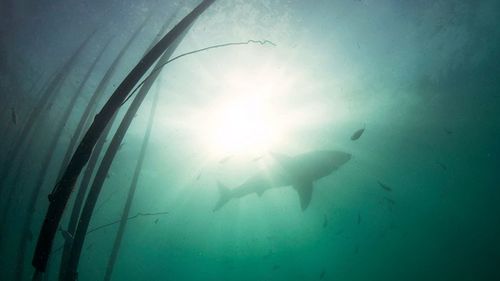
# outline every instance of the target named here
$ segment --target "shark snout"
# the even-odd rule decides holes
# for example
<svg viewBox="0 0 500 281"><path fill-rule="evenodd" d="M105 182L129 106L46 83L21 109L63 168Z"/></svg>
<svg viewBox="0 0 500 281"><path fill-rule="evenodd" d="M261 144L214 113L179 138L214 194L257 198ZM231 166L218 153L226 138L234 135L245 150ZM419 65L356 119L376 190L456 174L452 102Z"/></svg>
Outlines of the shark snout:
<svg viewBox="0 0 500 281"><path fill-rule="evenodd" d="M338 167L341 166L347 162L353 157L350 153L339 151L333 151L332 150L331 155L334 165Z"/></svg>

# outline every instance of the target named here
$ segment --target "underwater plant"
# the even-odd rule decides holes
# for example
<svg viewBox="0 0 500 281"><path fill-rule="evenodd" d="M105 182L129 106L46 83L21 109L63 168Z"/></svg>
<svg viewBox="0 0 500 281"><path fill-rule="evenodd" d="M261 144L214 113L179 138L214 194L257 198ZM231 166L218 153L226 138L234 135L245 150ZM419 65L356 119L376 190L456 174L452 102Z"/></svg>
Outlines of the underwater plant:
<svg viewBox="0 0 500 281"><path fill-rule="evenodd" d="M130 92L153 64L198 17L204 11L215 1L213 0L204 0L187 15L169 32L143 57L117 88L98 114L77 148L70 161L67 168L49 197L50 204L43 224L38 239L34 254L32 263L35 268L35 272L33 276L33 280L40 280L42 276L42 272L45 272L50 252L56 232L73 188L84 166L88 161L96 143L112 117L120 107ZM68 276L68 280L75 280L76 275Z"/></svg>
<svg viewBox="0 0 500 281"><path fill-rule="evenodd" d="M124 55L131 45L136 39L145 26L148 20L148 17L135 31L129 39L124 45L105 73L86 107L77 127L73 134L70 144L66 152L66 156L72 153L74 148L73 146L81 133L84 125L88 120L91 112L97 105L98 101L104 96L105 90L111 79L116 73L118 65L123 59ZM89 183L93 173L95 165L98 159L105 142L110 129L116 115L115 114L96 144L88 163L86 166L83 178L79 185L76 198L71 211L70 218L66 231L69 234L73 236L77 226L78 218L80 214L84 197L87 191ZM65 240L64 248L62 256L59 277L61 281L65 274L66 266L71 248L72 241ZM60 174L62 174L66 166L62 166Z"/></svg>

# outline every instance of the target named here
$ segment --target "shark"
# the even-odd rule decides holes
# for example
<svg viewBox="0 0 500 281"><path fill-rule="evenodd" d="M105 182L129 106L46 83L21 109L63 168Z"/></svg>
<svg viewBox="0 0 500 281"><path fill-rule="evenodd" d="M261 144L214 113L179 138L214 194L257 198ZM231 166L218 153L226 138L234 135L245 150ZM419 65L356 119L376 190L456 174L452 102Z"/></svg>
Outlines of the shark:
<svg viewBox="0 0 500 281"><path fill-rule="evenodd" d="M233 199L240 198L255 193L260 196L269 189L290 186L297 191L299 197L301 209L305 211L311 202L314 182L329 175L341 167L351 159L352 155L346 152L331 150L318 150L297 155L292 157L284 154L274 153L269 153L274 160L275 164L264 170L258 172L240 185L231 189L218 181L219 198L213 210L214 212L220 209L227 203Z"/></svg>

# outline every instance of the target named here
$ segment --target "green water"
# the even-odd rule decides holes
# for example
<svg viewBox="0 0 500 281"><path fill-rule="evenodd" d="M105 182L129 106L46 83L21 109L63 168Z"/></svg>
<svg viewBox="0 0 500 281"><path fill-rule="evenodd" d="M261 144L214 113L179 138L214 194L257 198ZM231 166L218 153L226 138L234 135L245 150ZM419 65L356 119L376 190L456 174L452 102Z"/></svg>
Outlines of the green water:
<svg viewBox="0 0 500 281"><path fill-rule="evenodd" d="M274 44L251 43L214 49L187 56L166 66L138 113L111 168L90 223L90 229L119 220L145 132L154 93L159 92L158 106L144 163L130 215L165 212L169 214L140 216L129 220L112 279L121 280L498 280L500 255L499 165L500 149L500 28L500 6L498 1L353 1L217 1L196 21L174 54L182 53L222 43L268 40ZM2 135L0 159L4 170L8 165L20 165L23 177L16 182L12 172L5 181L0 204L7 202L7 190L15 189L2 236L0 276L13 281L22 223L41 159L70 96L99 49L110 36L116 36L85 89L65 127L36 206L24 268L24 281L31 275L30 259L48 204L46 197L53 186L68 142L89 97L118 51L149 12L155 10L142 35L130 48L106 91L111 93L153 40L164 20L174 15L177 21L195 6L198 1L135 1L30 3L14 4L4 1L4 22L0 44L0 99ZM275 163L272 152L293 156L314 150L340 150L352 154L352 159L328 176L315 182L310 206L302 212L297 193L290 185L231 200L217 212L212 211L219 197L218 182L235 189L253 175ZM18 142L19 132L39 97L28 89L41 74L40 84L66 60L95 26L101 27L96 38L69 74L58 98L36 126L36 142L12 163L6 163L7 155ZM102 280L117 228L116 224L87 234L79 267L79 280ZM57 280L60 252L52 252L47 279ZM351 135L360 128L366 129L358 140L351 140ZM63 244L63 235L57 234L54 249ZM69 211L65 213L62 228L67 224ZM176 16L172 12L174 7L182 7ZM13 124L12 107L17 115Z"/></svg>

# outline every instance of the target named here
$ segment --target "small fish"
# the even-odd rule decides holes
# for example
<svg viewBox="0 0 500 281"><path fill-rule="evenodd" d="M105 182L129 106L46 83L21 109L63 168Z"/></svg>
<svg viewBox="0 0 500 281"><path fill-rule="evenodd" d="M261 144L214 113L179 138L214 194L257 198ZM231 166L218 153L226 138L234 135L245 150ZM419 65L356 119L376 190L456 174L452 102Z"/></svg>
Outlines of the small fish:
<svg viewBox="0 0 500 281"><path fill-rule="evenodd" d="M383 183L379 181L377 181L381 188L382 188L387 191L391 192L392 190L392 188Z"/></svg>
<svg viewBox="0 0 500 281"><path fill-rule="evenodd" d="M11 114L12 122L15 126L17 123L17 116L15 110L15 108L11 108Z"/></svg>
<svg viewBox="0 0 500 281"><path fill-rule="evenodd" d="M156 225L159 221L159 220L158 217L154 222Z"/></svg>
<svg viewBox="0 0 500 281"><path fill-rule="evenodd" d="M217 163L222 164L223 164L230 160L232 157L232 155L229 155L225 157L218 161L220 162Z"/></svg>
<svg viewBox="0 0 500 281"><path fill-rule="evenodd" d="M326 214L324 216L323 224L323 228L326 228L328 224L328 218Z"/></svg>
<svg viewBox="0 0 500 281"><path fill-rule="evenodd" d="M439 161L437 161L437 163L442 169L446 171L447 170L447 166L441 162Z"/></svg>
<svg viewBox="0 0 500 281"><path fill-rule="evenodd" d="M361 216L359 211L358 213L358 217L357 224L359 225L361 222Z"/></svg>
<svg viewBox="0 0 500 281"><path fill-rule="evenodd" d="M327 270L323 269L320 274L319 279L323 279L324 278L326 274L326 271Z"/></svg>
<svg viewBox="0 0 500 281"><path fill-rule="evenodd" d="M364 127L360 129L359 129L353 133L351 137L349 138L353 141L354 141L360 138L364 132L365 131L365 127Z"/></svg>

